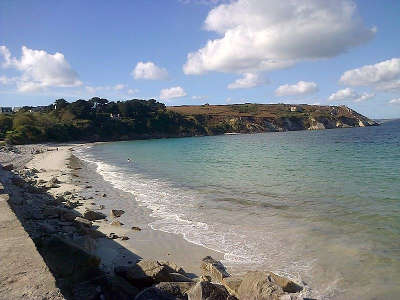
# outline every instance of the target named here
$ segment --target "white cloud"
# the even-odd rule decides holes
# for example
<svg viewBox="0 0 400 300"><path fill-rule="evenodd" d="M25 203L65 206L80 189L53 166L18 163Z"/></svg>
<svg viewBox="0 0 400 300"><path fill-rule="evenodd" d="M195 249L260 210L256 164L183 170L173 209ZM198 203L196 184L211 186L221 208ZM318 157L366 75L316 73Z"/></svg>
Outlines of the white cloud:
<svg viewBox="0 0 400 300"><path fill-rule="evenodd" d="M124 89L126 86L127 85L121 84L116 84L113 88L118 91Z"/></svg>
<svg viewBox="0 0 400 300"><path fill-rule="evenodd" d="M226 103L231 104L233 101L231 97L228 97L225 101Z"/></svg>
<svg viewBox="0 0 400 300"><path fill-rule="evenodd" d="M20 59L11 56L11 54L7 47L3 46L0 46L0 53L4 59L4 63L1 65L5 68L13 68L21 72L21 75L16 82L18 90L22 92L27 92L34 91L49 87L71 87L78 86L82 84L78 77L78 74L74 71L66 60L63 54L58 52L54 54L50 54L42 50L35 50L22 46L22 55Z"/></svg>
<svg viewBox="0 0 400 300"><path fill-rule="evenodd" d="M314 82L313 82L300 81L293 85L291 85L285 84L280 86L275 90L275 94L278 96L288 96L301 95L305 95L314 93L318 91L318 87L316 83Z"/></svg>
<svg viewBox="0 0 400 300"><path fill-rule="evenodd" d="M372 65L368 65L358 68L346 71L341 77L340 80L341 83L352 86L373 86L377 89L386 91L400 89L400 58L392 58L392 59L380 62L376 64Z"/></svg>
<svg viewBox="0 0 400 300"><path fill-rule="evenodd" d="M168 100L176 98L180 98L185 96L187 95L183 88L179 86L175 86L177 87L173 87L161 90L159 98L163 100Z"/></svg>
<svg viewBox="0 0 400 300"><path fill-rule="evenodd" d="M335 93L331 94L329 98L328 97L329 101L344 101L348 100L356 102L361 102L372 98L375 97L375 94L365 93L360 94L352 89L348 88L344 89L340 90Z"/></svg>
<svg viewBox="0 0 400 300"><path fill-rule="evenodd" d="M367 29L357 12L356 4L350 0L338 0L334 1L318 0L309 0L305 1L295 0L239 0L228 4L221 4L210 11L205 21L205 28L210 31L214 31L222 37L213 40L209 40L203 48L188 54L186 63L183 67L185 74L201 74L209 71L230 72L237 72L241 73L272 70L288 67L299 61L333 57L369 40L374 36L376 28Z"/></svg>
<svg viewBox="0 0 400 300"><path fill-rule="evenodd" d="M0 83L4 85L14 84L14 83L18 81L18 77L12 77L0 76Z"/></svg>
<svg viewBox="0 0 400 300"><path fill-rule="evenodd" d="M138 62L132 73L135 79L157 80L160 80L168 78L168 73L166 69L164 68L159 67L155 64L152 62Z"/></svg>
<svg viewBox="0 0 400 300"><path fill-rule="evenodd" d="M397 99L393 99L388 102L391 104L396 104L400 105L400 98L395 98Z"/></svg>
<svg viewBox="0 0 400 300"><path fill-rule="evenodd" d="M192 96L192 99L195 100L204 100L208 98L207 96Z"/></svg>
<svg viewBox="0 0 400 300"><path fill-rule="evenodd" d="M230 89L237 89L250 88L262 85L268 83L268 80L259 76L258 74L252 73L244 73L241 78L238 79L234 82L229 84L228 87Z"/></svg>

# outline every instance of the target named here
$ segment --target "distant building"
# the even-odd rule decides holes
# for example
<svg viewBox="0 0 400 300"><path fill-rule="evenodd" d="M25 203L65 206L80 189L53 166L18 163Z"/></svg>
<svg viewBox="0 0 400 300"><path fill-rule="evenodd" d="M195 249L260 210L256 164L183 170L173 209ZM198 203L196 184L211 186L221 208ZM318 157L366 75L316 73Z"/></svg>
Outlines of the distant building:
<svg viewBox="0 0 400 300"><path fill-rule="evenodd" d="M291 112L301 112L304 110L299 106L291 106L290 109Z"/></svg>
<svg viewBox="0 0 400 300"><path fill-rule="evenodd" d="M14 112L13 111L11 107L10 107L0 107L0 113L5 114Z"/></svg>
<svg viewBox="0 0 400 300"><path fill-rule="evenodd" d="M12 111L13 109L13 112L17 112L22 108L20 107L13 107Z"/></svg>

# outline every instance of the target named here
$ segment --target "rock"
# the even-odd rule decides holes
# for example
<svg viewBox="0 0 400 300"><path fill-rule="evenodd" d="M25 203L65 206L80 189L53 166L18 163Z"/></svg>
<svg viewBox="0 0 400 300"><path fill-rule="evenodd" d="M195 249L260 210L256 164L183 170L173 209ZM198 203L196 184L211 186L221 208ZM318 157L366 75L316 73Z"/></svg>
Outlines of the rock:
<svg viewBox="0 0 400 300"><path fill-rule="evenodd" d="M106 197L108 196L104 193L103 192L102 197Z"/></svg>
<svg viewBox="0 0 400 300"><path fill-rule="evenodd" d="M212 281L221 283L222 281L225 277L229 277L229 275L226 270L222 263L213 259L211 256L208 256L202 259L201 267L202 275L209 276L210 276Z"/></svg>
<svg viewBox="0 0 400 300"><path fill-rule="evenodd" d="M186 298L185 294L197 283L193 282L162 282L156 285L155 286L155 287L168 293L177 297L183 297L185 300Z"/></svg>
<svg viewBox="0 0 400 300"><path fill-rule="evenodd" d="M69 191L65 191L63 195L64 196L70 195L73 194Z"/></svg>
<svg viewBox="0 0 400 300"><path fill-rule="evenodd" d="M181 297L177 297L167 292L157 288L158 287L149 287L140 292L134 299L135 300L182 300L185 298Z"/></svg>
<svg viewBox="0 0 400 300"><path fill-rule="evenodd" d="M131 229L135 231L141 231L141 228L139 227L133 226Z"/></svg>
<svg viewBox="0 0 400 300"><path fill-rule="evenodd" d="M172 272L179 273L183 275L187 276L187 274L183 269L183 268L178 266L178 265L173 262L167 261L160 261L159 263L162 265L168 266L172 271Z"/></svg>
<svg viewBox="0 0 400 300"><path fill-rule="evenodd" d="M129 240L129 237L125 236L122 236L121 238L123 241L128 240Z"/></svg>
<svg viewBox="0 0 400 300"><path fill-rule="evenodd" d="M119 217L123 214L126 213L122 210L118 210L112 209L111 212L111 217L115 218Z"/></svg>
<svg viewBox="0 0 400 300"><path fill-rule="evenodd" d="M177 279L181 280L183 275L178 273L167 265L163 265L163 264L155 260L143 260L132 266L127 266L119 267L115 268L115 273L129 281L132 284L140 288L147 287L151 285L156 284L162 282L172 282ZM175 273L174 275L170 275L171 273Z"/></svg>
<svg viewBox="0 0 400 300"><path fill-rule="evenodd" d="M102 210L106 207L104 205L99 205L99 210Z"/></svg>
<svg viewBox="0 0 400 300"><path fill-rule="evenodd" d="M58 179L57 177L54 177L50 179L48 183L49 183L53 185L60 184L61 183Z"/></svg>
<svg viewBox="0 0 400 300"><path fill-rule="evenodd" d="M72 209L82 205L79 201L75 201L75 202L73 201L67 200L65 204L66 207L71 208L72 208Z"/></svg>
<svg viewBox="0 0 400 300"><path fill-rule="evenodd" d="M89 189L93 187L90 185L85 186L86 189Z"/></svg>
<svg viewBox="0 0 400 300"><path fill-rule="evenodd" d="M74 211L69 211L71 212L66 212L62 214L61 219L64 221L74 221L77 216L79 216L79 214L78 213Z"/></svg>
<svg viewBox="0 0 400 300"><path fill-rule="evenodd" d="M270 281L276 284L281 287L284 292L291 293L296 293L302 291L303 287L302 287L289 279L275 274L271 272L265 272L268 277Z"/></svg>
<svg viewBox="0 0 400 300"><path fill-rule="evenodd" d="M56 207L45 207L43 211L43 215L46 217L54 218L59 217L60 212L58 208Z"/></svg>
<svg viewBox="0 0 400 300"><path fill-rule="evenodd" d="M4 165L3 168L5 170L10 171L14 169L14 168L13 164L6 164L8 165Z"/></svg>
<svg viewBox="0 0 400 300"><path fill-rule="evenodd" d="M226 299L232 300L236 298L228 294L228 292L224 286L204 281L196 283L194 287L187 292L188 300L228 300ZM242 298L245 299L259 299L255 298Z"/></svg>
<svg viewBox="0 0 400 300"><path fill-rule="evenodd" d="M249 271L241 278L243 279L237 291L238 299L248 299L273 300L278 299L285 294L281 287L275 283L271 282L266 272L253 271Z"/></svg>
<svg viewBox="0 0 400 300"><path fill-rule="evenodd" d="M0 182L0 193L4 193L5 191L3 184Z"/></svg>
<svg viewBox="0 0 400 300"><path fill-rule="evenodd" d="M123 300L125 299L130 300L135 298L135 296L141 291L135 287L122 278L118 276L113 276L109 279L109 283L111 286L112 296L114 296L110 299L119 299ZM124 298L123 297L123 296L128 296ZM123 295L119 295L121 294L121 291Z"/></svg>
<svg viewBox="0 0 400 300"><path fill-rule="evenodd" d="M91 221L103 219L107 218L106 217L103 213L87 209L84 213L83 217L88 220Z"/></svg>
<svg viewBox="0 0 400 300"><path fill-rule="evenodd" d="M123 225L124 225L124 224L117 220L113 220L110 224L110 225L120 227Z"/></svg>
<svg viewBox="0 0 400 300"><path fill-rule="evenodd" d="M222 283L230 294L235 296L238 297L238 293L239 287L240 286L242 282L242 278L238 276L234 276L232 277L227 277L223 279Z"/></svg>
<svg viewBox="0 0 400 300"><path fill-rule="evenodd" d="M118 239L119 237L117 234L113 233L109 233L108 236L108 238L113 239Z"/></svg>
<svg viewBox="0 0 400 300"><path fill-rule="evenodd" d="M77 217L73 220L78 224L86 227L90 227L92 226L92 222L84 218L80 217Z"/></svg>
<svg viewBox="0 0 400 300"><path fill-rule="evenodd" d="M172 282L193 282L193 280L189 278L182 274L178 273L169 273L169 275L171 279Z"/></svg>

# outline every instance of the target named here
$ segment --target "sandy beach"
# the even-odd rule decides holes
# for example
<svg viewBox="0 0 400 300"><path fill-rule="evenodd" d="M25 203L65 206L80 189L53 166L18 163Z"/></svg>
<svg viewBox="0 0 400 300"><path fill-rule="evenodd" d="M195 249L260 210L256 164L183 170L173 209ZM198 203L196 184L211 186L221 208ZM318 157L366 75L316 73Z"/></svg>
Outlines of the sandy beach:
<svg viewBox="0 0 400 300"><path fill-rule="evenodd" d="M137 206L132 202L131 211L123 213L134 219L141 231L123 226L110 225L114 218L110 216L112 209L119 210L118 202L126 200L134 201L131 195L116 189L101 180L100 176L90 172L85 164L73 155L73 149L81 145L72 144L67 146L57 145L46 147L44 152L32 155L27 151L17 160L30 169L36 169L41 171L36 174L36 180L49 182L53 177L58 179L57 187L51 188L48 192L55 197L65 197L81 204L73 209L83 215L87 209L104 213L108 218L92 221L98 231L108 236L112 233L122 237L128 237L130 240L115 239L110 244L108 239L97 239L90 251L101 259L103 268L110 271L115 265L125 264L132 260L132 256L148 259L170 260L181 266L188 272L198 274L200 270L200 262L203 257L210 255L217 259L222 259L222 254L190 243L176 235L153 230L145 224L147 218L140 212L136 213ZM122 215L120 219L122 224L126 216ZM98 177L94 180L94 176Z"/></svg>
<svg viewBox="0 0 400 300"><path fill-rule="evenodd" d="M32 145L3 148L0 154L0 162L3 167L1 180L9 197L10 206L47 264L44 271L48 278L55 278L56 284L67 299L87 299L81 295L113 295L104 299L125 299L122 295L137 295L142 288L157 282L172 284L171 282L186 283L185 287L179 286L180 299L186 299L189 289L198 281L201 287L211 281L216 281L220 285L211 285L224 297L214 299L234 299L235 289L227 291L228 285L222 282L223 278L229 276L226 269L219 261L223 259L223 254L188 242L181 236L151 229L148 225L152 220L147 209L139 206L132 195L115 188L105 181L86 163L78 159L74 154L75 149L83 146L78 144L65 145ZM140 273L151 272L152 281L142 286L128 274L142 263ZM298 293L298 286L287 279L274 275L287 290L288 281ZM60 292L53 287L48 293L48 299L61 299ZM277 289L281 296L287 293L273 281L275 286L271 293ZM165 268L171 271L160 280L152 276L160 276ZM10 286L0 292L0 299L3 295L10 296ZM236 290L242 280L234 279ZM20 298L17 292L13 297L17 299L24 299L23 294ZM148 294L145 295L134 299L148 299ZM152 292L159 293L161 287L157 287ZM202 296L188 299L206 299ZM52 275L46 271L47 267L51 270ZM135 226L126 226L126 222ZM121 210L122 202L125 210ZM154 272L154 264L158 273ZM7 261L13 257L6 257Z"/></svg>

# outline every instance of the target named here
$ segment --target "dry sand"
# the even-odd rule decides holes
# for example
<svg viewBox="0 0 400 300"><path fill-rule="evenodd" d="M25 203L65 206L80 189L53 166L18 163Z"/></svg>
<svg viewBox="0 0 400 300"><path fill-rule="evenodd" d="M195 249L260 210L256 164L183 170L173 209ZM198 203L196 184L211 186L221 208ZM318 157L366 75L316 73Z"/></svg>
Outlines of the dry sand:
<svg viewBox="0 0 400 300"><path fill-rule="evenodd" d="M117 197L123 192L115 189L106 184L97 183L96 188L90 181L90 174L86 173L84 163L73 156L73 148L81 145L74 145L58 146L46 146L46 151L35 155L26 165L30 169L34 168L42 171L37 173L38 179L48 181L55 176L61 182L57 188L52 188L48 192L56 197L68 192L78 195L85 194L85 201L79 200L84 205L74 208L83 214L87 208L107 214L107 219L92 222L106 237L112 232L119 236L127 236L129 240L101 238L96 238L89 250L101 259L104 270L110 270L117 265L123 265L135 258L164 260L174 262L190 273L199 274L201 258L210 255L219 260L223 258L222 254L188 242L178 235L153 230L145 223L142 209L136 212L134 207L126 214L133 218L137 217L141 231L137 231L125 226L117 227L110 224L113 219L110 215L110 210L119 208L113 206L113 197ZM102 194L107 194L107 202L103 199ZM105 208L103 208L98 204L101 200Z"/></svg>

